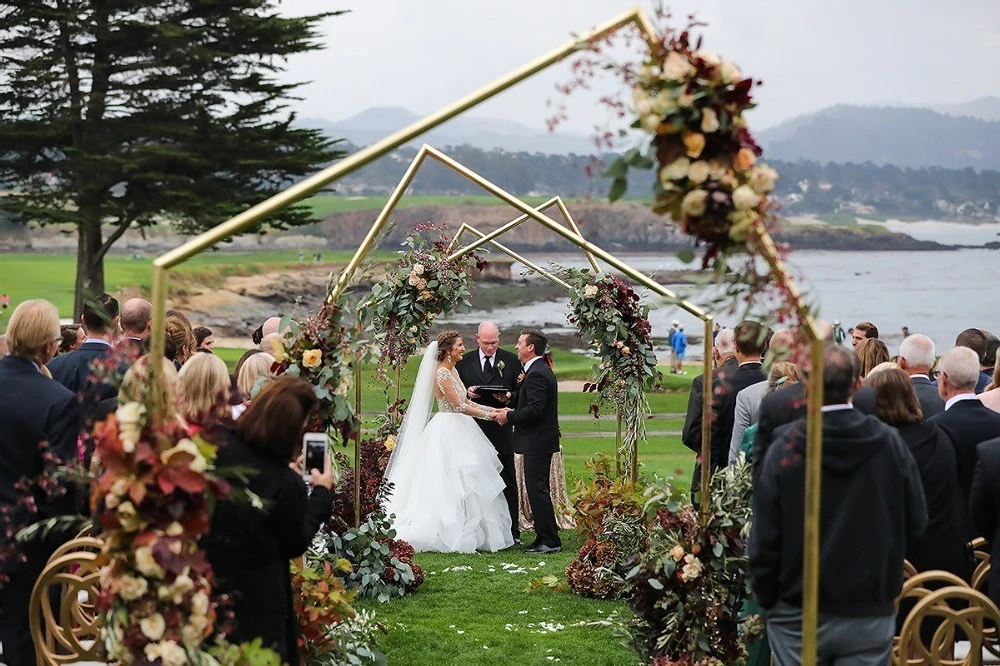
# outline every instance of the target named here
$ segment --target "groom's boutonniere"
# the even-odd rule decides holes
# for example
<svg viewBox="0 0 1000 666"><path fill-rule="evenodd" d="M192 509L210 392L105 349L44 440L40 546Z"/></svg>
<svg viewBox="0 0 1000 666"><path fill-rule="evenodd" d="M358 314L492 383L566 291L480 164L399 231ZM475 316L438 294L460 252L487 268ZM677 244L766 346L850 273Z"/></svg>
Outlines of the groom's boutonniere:
<svg viewBox="0 0 1000 666"><path fill-rule="evenodd" d="M500 376L501 377L503 377L503 372L505 368L505 364L503 360L499 360L497 364L496 365L496 369L497 369Z"/></svg>

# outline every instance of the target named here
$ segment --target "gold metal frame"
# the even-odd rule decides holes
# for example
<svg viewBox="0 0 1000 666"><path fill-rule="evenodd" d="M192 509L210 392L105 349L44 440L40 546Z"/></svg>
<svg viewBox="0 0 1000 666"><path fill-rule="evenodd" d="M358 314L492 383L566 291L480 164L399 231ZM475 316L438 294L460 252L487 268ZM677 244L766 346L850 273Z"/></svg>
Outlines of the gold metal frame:
<svg viewBox="0 0 1000 666"><path fill-rule="evenodd" d="M173 267L225 240L328 184L366 165L385 154L587 47L590 43L604 38L629 25L635 26L652 49L658 45L657 29L640 7L636 7L605 22L405 128L386 137L239 214L157 258L153 264L152 288L153 316L151 339L151 354L162 357L165 344L164 318L168 271ZM804 526L803 613L802 666L816 666L816 630L818 614L819 510L821 468L822 340L815 321L799 297L797 310L812 347L812 370L808 382L808 424L806 466L806 500ZM795 296L797 292L762 222L757 222L755 237L777 280ZM154 390L161 390L162 369L155 362L150 368ZM710 353L711 328L706 320L706 356ZM530 214L525 203L518 207L522 213Z"/></svg>

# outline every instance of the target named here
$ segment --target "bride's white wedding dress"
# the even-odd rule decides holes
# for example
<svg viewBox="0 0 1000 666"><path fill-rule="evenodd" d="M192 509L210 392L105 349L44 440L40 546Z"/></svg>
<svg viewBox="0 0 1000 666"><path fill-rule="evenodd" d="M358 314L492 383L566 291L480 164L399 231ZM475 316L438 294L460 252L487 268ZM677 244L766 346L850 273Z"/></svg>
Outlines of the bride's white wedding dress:
<svg viewBox="0 0 1000 666"><path fill-rule="evenodd" d="M385 475L394 487L387 504L387 512L395 515L393 525L399 538L408 541L416 551L471 553L478 550L492 552L512 546L511 519L503 492L504 483L500 475L502 466L492 445L469 414L482 418L488 416L488 410L468 400L465 388L454 369L442 368L435 370L437 343L432 343L423 360L413 395ZM431 395L437 394L438 413L428 420Z"/></svg>

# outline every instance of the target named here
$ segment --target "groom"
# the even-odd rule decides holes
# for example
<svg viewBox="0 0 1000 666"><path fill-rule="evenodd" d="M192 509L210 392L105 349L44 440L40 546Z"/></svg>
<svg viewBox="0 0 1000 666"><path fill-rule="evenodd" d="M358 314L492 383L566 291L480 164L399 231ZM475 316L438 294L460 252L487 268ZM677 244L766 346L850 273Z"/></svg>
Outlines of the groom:
<svg viewBox="0 0 1000 666"><path fill-rule="evenodd" d="M550 470L553 454L559 450L558 399L558 384L552 371L542 357L548 341L540 331L524 329L515 347L524 366L521 382L516 397L516 409L506 409L498 419L501 423L507 422L513 425L515 451L524 455L524 479L534 520L536 539L525 551L528 555L561 552L561 544L550 493Z"/></svg>
<svg viewBox="0 0 1000 666"><path fill-rule="evenodd" d="M460 378L465 386L469 387L469 397L478 404L493 408L504 408L510 400L510 395L517 390L517 378L521 370L521 363L516 355L499 347L500 330L495 322L488 321L480 323L476 336L478 348L466 353L456 365ZM511 439L510 427L496 422L477 419L476 422L495 448L502 466L501 477L505 485L504 493L512 523L512 535L516 543L520 543L519 516L518 511L519 503L514 454ZM508 393L477 393L475 388L486 386L508 386Z"/></svg>

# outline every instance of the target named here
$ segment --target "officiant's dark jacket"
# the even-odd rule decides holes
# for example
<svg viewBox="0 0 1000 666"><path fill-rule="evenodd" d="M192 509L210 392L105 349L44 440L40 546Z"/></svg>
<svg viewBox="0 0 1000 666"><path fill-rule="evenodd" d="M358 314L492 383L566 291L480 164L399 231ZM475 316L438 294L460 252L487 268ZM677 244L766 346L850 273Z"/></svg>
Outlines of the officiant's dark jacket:
<svg viewBox="0 0 1000 666"><path fill-rule="evenodd" d="M991 544L991 562L1000 562L1000 438L981 442L977 448L977 460L970 498L970 512L975 534L986 538ZM996 575L993 569L989 578L989 596L996 603L1000 603L1000 575Z"/></svg>
<svg viewBox="0 0 1000 666"><path fill-rule="evenodd" d="M518 390L515 410L508 415L508 422L514 426L514 436L513 443L515 452L527 455L553 454L559 451L558 400L558 383L553 372L542 358L538 358L528 368Z"/></svg>
<svg viewBox="0 0 1000 666"><path fill-rule="evenodd" d="M482 394L473 402L492 408L514 407L518 388L517 379L520 373L522 365L515 354L503 349L498 349L494 356L494 366L490 374L484 373L478 348L465 354L455 366L465 387L482 386L507 386L513 396L509 402L502 402L496 399L494 394ZM476 419L476 422L497 449L510 448L510 426L502 426L496 422ZM503 370L498 370L496 366L500 361L504 365Z"/></svg>

